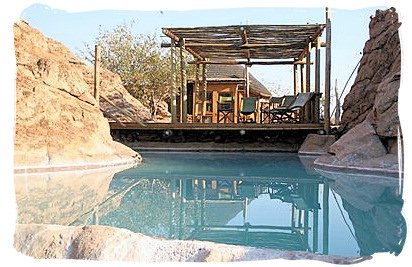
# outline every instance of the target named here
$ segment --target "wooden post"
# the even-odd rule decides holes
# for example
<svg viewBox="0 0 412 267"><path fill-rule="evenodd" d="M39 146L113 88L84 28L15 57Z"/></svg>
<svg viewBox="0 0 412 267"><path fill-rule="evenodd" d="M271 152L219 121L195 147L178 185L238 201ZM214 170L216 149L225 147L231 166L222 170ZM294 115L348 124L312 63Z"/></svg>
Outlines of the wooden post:
<svg viewBox="0 0 412 267"><path fill-rule="evenodd" d="M319 96L320 90L320 54L321 42L320 37L318 37L316 43L315 63L315 92L316 94L315 99L314 122L318 123L319 122L320 108L320 94Z"/></svg>
<svg viewBox="0 0 412 267"><path fill-rule="evenodd" d="M310 92L311 90L310 86L311 78L310 70L311 58L311 43L309 40L308 47L308 53L306 57L306 81L305 92Z"/></svg>
<svg viewBox="0 0 412 267"><path fill-rule="evenodd" d="M176 50L175 46L175 42L172 38L171 41L171 77L170 84L171 82L170 89L170 96L171 114L172 118L171 122L176 124L177 120L177 111L176 86L176 65L175 54Z"/></svg>
<svg viewBox="0 0 412 267"><path fill-rule="evenodd" d="M329 8L326 8L326 44L325 67L325 92L324 115L324 129L327 135L330 131L330 98L331 76L331 22L330 17Z"/></svg>
<svg viewBox="0 0 412 267"><path fill-rule="evenodd" d="M297 95L298 93L298 85L297 87L298 80L297 82L298 78L298 71L297 66L295 63L293 66L294 79L293 81L294 91L294 95Z"/></svg>
<svg viewBox="0 0 412 267"><path fill-rule="evenodd" d="M246 88L246 97L249 97L250 95L250 80L249 69L249 65L245 64L245 72Z"/></svg>
<svg viewBox="0 0 412 267"><path fill-rule="evenodd" d="M95 53L94 72L94 98L96 99L97 105L98 106L99 106L100 92L100 71L101 53L101 49L100 45L95 45Z"/></svg>
<svg viewBox="0 0 412 267"><path fill-rule="evenodd" d="M205 118L207 110L206 112L207 89L207 71L206 64L202 64L202 100L202 117Z"/></svg>
<svg viewBox="0 0 412 267"><path fill-rule="evenodd" d="M185 49L185 39L182 39L180 43L181 71L181 98L182 114L181 116L182 120L181 122L187 123L187 86L186 65L186 60L184 51Z"/></svg>
<svg viewBox="0 0 412 267"><path fill-rule="evenodd" d="M304 69L304 65L302 65L304 64L300 65L300 92L305 92L305 84Z"/></svg>
<svg viewBox="0 0 412 267"><path fill-rule="evenodd" d="M199 112L200 108L199 109L200 92L199 75L200 69L200 65L196 63L195 80L193 96L193 106L192 115L193 117L192 122L197 122L197 116Z"/></svg>

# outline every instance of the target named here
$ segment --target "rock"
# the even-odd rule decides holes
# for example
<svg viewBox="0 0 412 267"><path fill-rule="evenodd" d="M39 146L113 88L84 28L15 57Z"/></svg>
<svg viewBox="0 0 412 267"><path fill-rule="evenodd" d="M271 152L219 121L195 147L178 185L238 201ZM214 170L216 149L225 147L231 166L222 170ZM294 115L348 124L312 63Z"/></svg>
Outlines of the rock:
<svg viewBox="0 0 412 267"><path fill-rule="evenodd" d="M400 26L396 10L392 8L387 10L377 10L375 15L371 20L369 27L370 31L370 39L366 42L357 75L350 91L345 98L343 106L342 122L348 129L352 128L364 120L370 112L386 111L385 119L393 125L382 126L383 128L388 129L386 135L396 136L396 132L389 129L396 129L399 124L397 105L397 100L398 96L401 55L401 51L398 30ZM382 119L377 118L377 121L373 124L380 125ZM380 129L377 134L382 134ZM389 109L390 105L394 108Z"/></svg>
<svg viewBox="0 0 412 267"><path fill-rule="evenodd" d="M322 167L332 167L391 173L402 172L399 168L397 152L402 153L402 148L394 145L398 138L402 139L400 131L400 122L398 114L398 93L400 85L401 51L398 30L400 26L397 13L393 7L387 10L377 10L369 25L370 33L370 39L366 42L363 54L355 81L343 104L342 125L346 133L328 149L331 156L323 156L315 161L315 165Z"/></svg>
<svg viewBox="0 0 412 267"><path fill-rule="evenodd" d="M371 257L345 257L320 255L301 251L285 251L270 249L263 249L221 244L205 241L192 241L172 240L150 237L124 229L105 226L71 226L28 224L17 224L16 229L14 246L16 250L28 256L38 259L77 259L119 261L154 262L226 262L260 260L287 259L309 259L338 264L360 262Z"/></svg>
<svg viewBox="0 0 412 267"><path fill-rule="evenodd" d="M96 100L92 96L93 85L92 80L92 68L84 64L60 43L45 36L22 21L14 25L14 38L17 69L16 74L16 104L14 156L15 168L21 171L36 168L44 169L55 166L75 166L82 168L98 163L104 164L135 163L140 159L136 152L112 140L107 120L97 106ZM134 106L139 106L121 85L120 80L115 74L102 70L101 94L109 98L119 93L122 97L122 103ZM144 119L143 111L139 116ZM110 109L105 112L110 114Z"/></svg>
<svg viewBox="0 0 412 267"><path fill-rule="evenodd" d="M321 154L325 154L328 152L329 146L333 144L335 141L335 136L331 135L327 135L309 134L299 149L298 153L301 154L317 155Z"/></svg>

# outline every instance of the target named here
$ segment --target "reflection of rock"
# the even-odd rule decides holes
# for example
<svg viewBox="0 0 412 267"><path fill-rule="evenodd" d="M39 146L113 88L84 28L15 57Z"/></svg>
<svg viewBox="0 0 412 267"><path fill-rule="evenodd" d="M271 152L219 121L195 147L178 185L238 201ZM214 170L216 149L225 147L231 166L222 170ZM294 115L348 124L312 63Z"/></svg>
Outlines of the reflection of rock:
<svg viewBox="0 0 412 267"><path fill-rule="evenodd" d="M307 252L285 251L269 249L262 249L220 244L204 241L186 241L151 238L128 230L105 226L89 226L79 227L48 225L29 225L19 224L16 229L14 246L18 251L35 258L73 259L130 261L151 262L224 262L281 259L310 259L338 264L359 262L361 259L347 257L325 256Z"/></svg>
<svg viewBox="0 0 412 267"><path fill-rule="evenodd" d="M403 204L398 181L394 178L377 176L348 174L349 173L337 173L320 171L322 175L335 180L329 183L331 189L342 197L343 206L350 218L354 229L357 242L359 246L361 255L371 255L377 252L389 252L399 254L402 250L406 235L406 223L401 213Z"/></svg>
<svg viewBox="0 0 412 267"><path fill-rule="evenodd" d="M83 214L91 210L98 204L104 200L109 196L109 186L114 174L121 170L103 170L95 172L67 172L40 174L23 175L15 175L15 185L17 208L17 223L67 224L70 223Z"/></svg>

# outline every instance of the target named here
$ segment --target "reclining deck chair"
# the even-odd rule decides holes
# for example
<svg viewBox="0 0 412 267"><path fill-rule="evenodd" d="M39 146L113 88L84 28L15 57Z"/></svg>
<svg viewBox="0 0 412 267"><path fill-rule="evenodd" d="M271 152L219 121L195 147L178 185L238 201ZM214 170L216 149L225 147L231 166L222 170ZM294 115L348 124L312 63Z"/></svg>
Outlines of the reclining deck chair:
<svg viewBox="0 0 412 267"><path fill-rule="evenodd" d="M225 123L228 122L234 122L234 101L233 96L229 93L221 93L219 96L217 106L218 123L222 121Z"/></svg>
<svg viewBox="0 0 412 267"><path fill-rule="evenodd" d="M304 107L308 104L315 95L315 93L313 92L307 92L305 93L299 93L291 104L287 107L283 108L279 108L272 110L273 114L273 116L278 118L282 122L302 122L303 115L304 111Z"/></svg>
<svg viewBox="0 0 412 267"><path fill-rule="evenodd" d="M270 122L273 123L280 123L282 122L287 118L287 114L290 110L291 105L293 104L297 96L293 95L284 95L282 98L281 104L277 107L272 108L269 112L270 114Z"/></svg>
<svg viewBox="0 0 412 267"><path fill-rule="evenodd" d="M243 97L241 102L242 102L241 108L239 112L239 120L237 121L248 122L256 122L257 114L257 108L258 98L256 97ZM253 114L253 119L249 118L248 117Z"/></svg>
<svg viewBox="0 0 412 267"><path fill-rule="evenodd" d="M284 97L271 97L268 102L262 103L262 104L260 108L260 123L270 123L272 122L271 117L271 110L277 108L281 106L283 101Z"/></svg>

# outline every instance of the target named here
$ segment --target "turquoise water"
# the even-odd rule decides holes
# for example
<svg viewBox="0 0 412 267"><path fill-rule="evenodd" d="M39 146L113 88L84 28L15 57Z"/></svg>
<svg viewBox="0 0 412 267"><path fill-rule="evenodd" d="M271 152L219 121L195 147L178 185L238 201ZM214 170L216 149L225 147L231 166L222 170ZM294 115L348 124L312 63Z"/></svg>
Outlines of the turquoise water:
<svg viewBox="0 0 412 267"><path fill-rule="evenodd" d="M140 166L117 173L111 182L109 190L115 193L112 197L115 201L101 203L99 209L87 222L125 228L152 236L175 239L198 240L206 240L224 243L280 249L308 251L324 254L348 256L371 255L378 252L400 253L406 236L406 226L402 213L402 192L397 178L361 175L321 171L313 169L313 157L300 157L295 154L251 153L168 153L143 152L144 163Z"/></svg>

